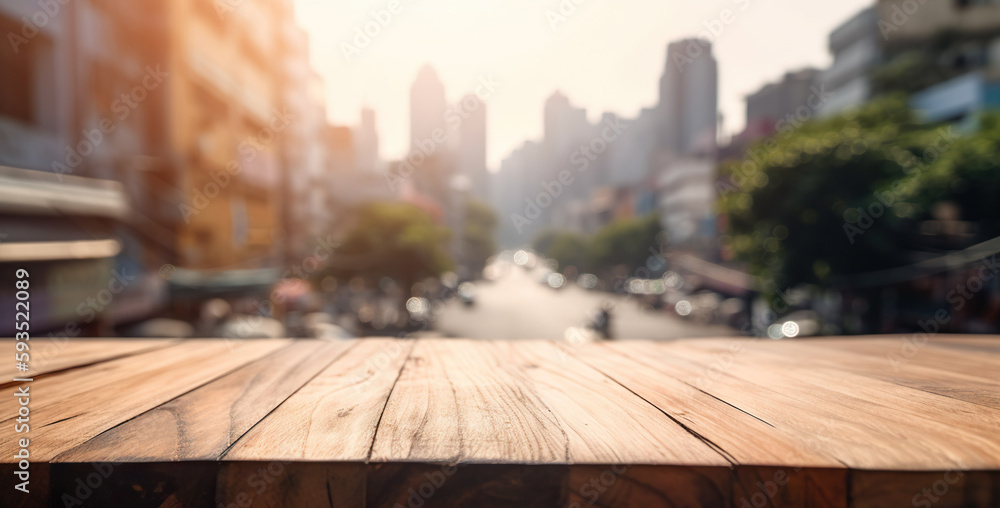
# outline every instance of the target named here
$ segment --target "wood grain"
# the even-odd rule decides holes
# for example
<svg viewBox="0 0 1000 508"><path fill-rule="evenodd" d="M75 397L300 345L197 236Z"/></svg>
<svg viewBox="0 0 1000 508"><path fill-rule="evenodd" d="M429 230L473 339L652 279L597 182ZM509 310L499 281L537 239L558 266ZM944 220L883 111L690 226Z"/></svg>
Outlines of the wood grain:
<svg viewBox="0 0 1000 508"><path fill-rule="evenodd" d="M567 442L567 462L575 464L658 464L730 466L729 460L709 444L709 439L692 431L631 390L572 356L567 356L551 342L494 343L502 353L501 361L521 368L540 401L554 417Z"/></svg>
<svg viewBox="0 0 1000 508"><path fill-rule="evenodd" d="M397 341L390 339L370 339L360 341L304 387L286 400L265 419L243 436L222 458L228 461L259 460L365 461L368 457L376 430L386 402L413 345L412 341Z"/></svg>
<svg viewBox="0 0 1000 508"><path fill-rule="evenodd" d="M0 367L0 387L16 384L10 380L15 377L22 378L38 377L54 372L101 362L175 345L181 341L168 339L123 339L87 340L64 338L35 337L30 340L29 361L30 370L22 373L16 369L14 362L4 362ZM4 357L13 357L16 341L7 339L0 341L3 345L0 350L11 353Z"/></svg>
<svg viewBox="0 0 1000 508"><path fill-rule="evenodd" d="M740 354L741 360L733 363L707 391L782 428L793 432L812 431L815 449L836 457L848 466L865 469L920 469L934 466L957 467L968 464L984 467L1000 467L1000 452L991 455L1000 443L988 435L995 426L993 410L839 371L834 371L804 364L798 366L767 363L761 359L761 353L751 346ZM715 350L707 344L674 343L644 350L676 363L708 367L725 351L720 346ZM966 462L958 461L960 455Z"/></svg>
<svg viewBox="0 0 1000 508"><path fill-rule="evenodd" d="M299 506L376 507L496 506L581 508L591 506L785 507L796 506L851 508L907 506L983 508L1000 506L1000 399L996 391L1000 351L998 338L933 336L895 369L890 360L906 338L886 337L779 340L735 338L646 342L617 341L578 346L529 341L410 340L370 339L335 342L310 340L129 342L76 340L72 352L31 383L32 495L0 499L0 506L65 505L69 495L73 506ZM15 397L0 398L0 425L7 429L0 447L0 473L10 478L16 466L11 428L18 407Z"/></svg>
<svg viewBox="0 0 1000 508"><path fill-rule="evenodd" d="M685 381L690 378L687 373L668 362L649 362L641 357L629 357L619 349L608 347L603 343L593 343L579 348L566 348L568 352L633 391L694 432L708 439L735 464L760 464L765 465L782 464L805 467L840 467L836 459L811 448L807 442L777 428L771 423L728 404Z"/></svg>
<svg viewBox="0 0 1000 508"><path fill-rule="evenodd" d="M420 340L414 349L386 406L372 450L371 460L378 462L405 461L446 462L564 462L568 460L567 440L550 409L542 402L522 370L506 361L496 343L462 340Z"/></svg>
<svg viewBox="0 0 1000 508"><path fill-rule="evenodd" d="M787 341L779 346L775 343L769 347L761 347L760 351L770 353L776 362L786 364L808 358L810 362L833 369L847 371L914 389L986 406L995 409L1000 409L1000 391L993 389L1000 381L1000 364L994 374L986 373L994 378L977 376L973 371L963 372L952 372L931 366L917 364L907 365L903 368L892 368L892 364L885 355L879 356L861 353L855 348L834 349L815 345L813 341ZM955 343L953 339L932 342L937 347Z"/></svg>
<svg viewBox="0 0 1000 508"><path fill-rule="evenodd" d="M352 346L354 342L328 342L300 341L248 365L123 423L56 457L52 462L78 462L111 461L146 462L167 460L217 460L229 446L282 402ZM157 429L157 433L150 433L148 429Z"/></svg>
<svg viewBox="0 0 1000 508"><path fill-rule="evenodd" d="M108 429L233 370L289 345L287 340L242 341L238 343L214 341L194 341L178 346L133 356L61 373L32 382L30 389L32 394L31 417L32 457L39 461L49 461L60 453L80 444ZM0 398L0 415L16 415L16 398ZM17 446L15 440L4 440L0 445L0 454L12 457ZM13 416L2 425L13 427Z"/></svg>

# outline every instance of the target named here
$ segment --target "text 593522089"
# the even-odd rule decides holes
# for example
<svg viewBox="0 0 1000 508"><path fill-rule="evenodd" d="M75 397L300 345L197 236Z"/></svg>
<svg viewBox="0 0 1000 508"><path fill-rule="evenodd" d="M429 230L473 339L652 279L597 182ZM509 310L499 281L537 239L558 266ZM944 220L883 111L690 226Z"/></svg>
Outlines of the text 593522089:
<svg viewBox="0 0 1000 508"><path fill-rule="evenodd" d="M30 313L29 272L23 268L16 271L15 294L15 366L18 372L28 372L30 363ZM29 423L30 409L30 389L28 385L33 379L29 377L16 377L12 380L20 384L15 388L14 395L18 403L18 413L14 423L14 429L17 434L27 434L30 429ZM29 439L21 436L18 440L18 450L14 457L18 462L14 473L17 478L14 488L25 493L29 493L30 474L29 470L30 464Z"/></svg>

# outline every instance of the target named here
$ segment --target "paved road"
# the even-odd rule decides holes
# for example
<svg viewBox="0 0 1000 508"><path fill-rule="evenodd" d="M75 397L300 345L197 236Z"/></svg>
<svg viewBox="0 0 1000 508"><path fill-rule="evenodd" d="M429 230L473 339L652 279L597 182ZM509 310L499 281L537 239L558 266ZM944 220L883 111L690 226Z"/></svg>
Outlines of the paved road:
<svg viewBox="0 0 1000 508"><path fill-rule="evenodd" d="M625 339L666 339L709 336L724 336L736 334L733 329L722 326L705 326L673 316L664 311L645 311L627 297L583 289L573 284L554 290L538 282L535 275L513 265L506 265L505 274L495 281L479 283L475 307L466 307L456 300L452 300L437 314L436 329L447 336L489 339L563 339L569 327L579 327L588 321L588 314L599 308L602 303L610 299L616 302L612 323L614 337Z"/></svg>

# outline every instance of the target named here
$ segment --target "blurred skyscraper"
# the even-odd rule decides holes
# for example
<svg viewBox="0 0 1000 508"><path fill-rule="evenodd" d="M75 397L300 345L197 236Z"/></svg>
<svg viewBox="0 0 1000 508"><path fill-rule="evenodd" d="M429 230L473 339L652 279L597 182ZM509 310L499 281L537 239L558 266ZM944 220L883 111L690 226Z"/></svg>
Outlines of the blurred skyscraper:
<svg viewBox="0 0 1000 508"><path fill-rule="evenodd" d="M489 200L489 178L486 161L487 153L487 113L486 104L474 94L468 94L460 100L458 106L463 113L457 117L461 122L458 128L457 164L458 174L464 175L468 180L470 185L469 192L478 199Z"/></svg>
<svg viewBox="0 0 1000 508"><path fill-rule="evenodd" d="M374 172L378 169L379 159L379 141L376 128L375 111L369 108L365 108L361 110L361 123L357 130L355 137L358 167L361 171Z"/></svg>
<svg viewBox="0 0 1000 508"><path fill-rule="evenodd" d="M699 39L686 39L668 44L665 69L660 82L660 141L654 155L654 163L659 169L657 180L657 208L669 242L674 248L682 246L696 250L708 250L714 236L715 163L719 114L718 109L718 65L712 53L712 42Z"/></svg>
<svg viewBox="0 0 1000 508"><path fill-rule="evenodd" d="M662 124L660 149L668 158L684 156L694 153L712 153L716 145L718 118L718 65L712 53L712 42L699 39L686 39L669 44L664 72L660 81L659 104Z"/></svg>
<svg viewBox="0 0 1000 508"><path fill-rule="evenodd" d="M446 134L444 130L445 124L444 118L446 106L445 89L436 72L430 65L421 68L410 90L410 135L411 149L420 150L420 144L427 142L437 143L434 134L436 129L441 129L441 134ZM443 147L437 146L440 151Z"/></svg>

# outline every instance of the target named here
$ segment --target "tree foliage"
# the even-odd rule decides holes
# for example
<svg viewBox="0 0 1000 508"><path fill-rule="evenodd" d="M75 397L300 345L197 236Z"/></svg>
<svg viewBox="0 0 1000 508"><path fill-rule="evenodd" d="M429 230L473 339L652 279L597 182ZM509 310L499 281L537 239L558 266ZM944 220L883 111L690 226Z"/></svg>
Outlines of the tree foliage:
<svg viewBox="0 0 1000 508"><path fill-rule="evenodd" d="M945 201L959 203L965 220L982 221L980 238L998 235L998 207L996 193L1000 188L1000 122L984 118L981 132L961 138L951 126L921 124L900 96L882 98L856 111L786 131L751 149L746 159L721 168L733 186L721 185L720 209L729 216L729 232L722 240L759 276L780 286L804 284L831 285L838 277L911 264L910 253L923 249L919 223L932 218L935 205Z"/></svg>
<svg viewBox="0 0 1000 508"><path fill-rule="evenodd" d="M547 257L554 259L558 262L561 269L570 266L574 266L579 270L585 270L589 269L589 246L588 239L582 235L571 232L554 232L551 239L548 243L548 247L545 253Z"/></svg>
<svg viewBox="0 0 1000 508"><path fill-rule="evenodd" d="M633 267L645 266L651 248L658 252L661 230L658 218L654 213L643 217L620 219L611 222L600 229L590 237L567 231L545 231L537 237L534 243L536 251L557 260L561 267L573 266L582 271L597 271L608 270L621 265Z"/></svg>
<svg viewBox="0 0 1000 508"><path fill-rule="evenodd" d="M450 234L447 229L435 224L425 212L411 205L396 203L374 203L361 209L356 223L346 236L337 251L333 270L342 276L389 277L408 287L421 278L439 275L451 268L452 262L447 252L446 246Z"/></svg>
<svg viewBox="0 0 1000 508"><path fill-rule="evenodd" d="M662 231L658 216L653 213L642 217L623 219L611 222L596 233L591 241L591 257L592 265L595 270L607 270L620 265L624 265L635 268L645 266L646 261L650 254L650 249L658 249L659 245L657 237Z"/></svg>

